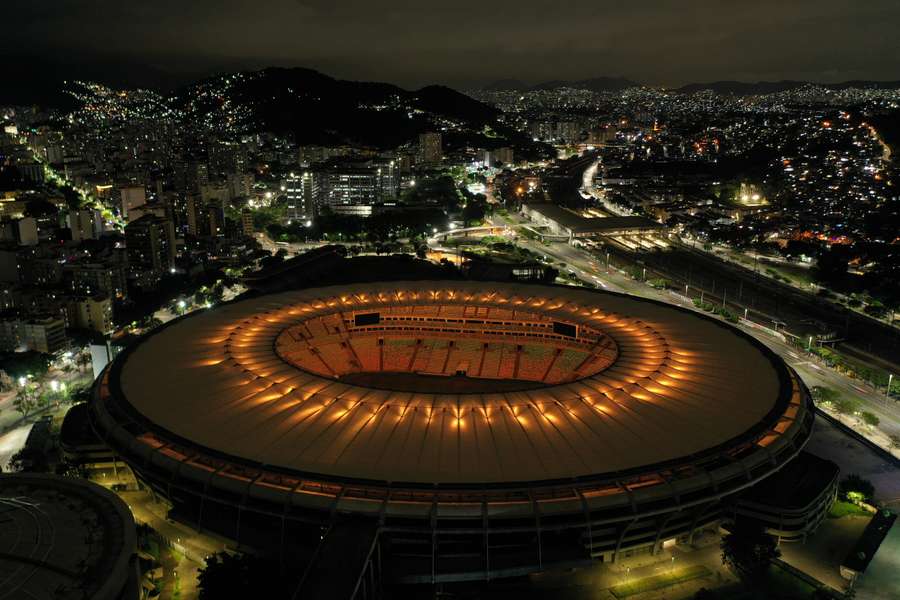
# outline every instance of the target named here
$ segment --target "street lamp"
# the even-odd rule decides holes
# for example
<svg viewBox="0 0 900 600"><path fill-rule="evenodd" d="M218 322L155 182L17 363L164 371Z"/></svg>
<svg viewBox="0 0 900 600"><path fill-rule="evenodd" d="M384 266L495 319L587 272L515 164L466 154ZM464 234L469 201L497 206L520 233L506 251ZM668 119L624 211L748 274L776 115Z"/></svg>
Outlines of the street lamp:
<svg viewBox="0 0 900 600"><path fill-rule="evenodd" d="M21 377L21 375L18 379L18 384L20 387L24 387L27 381L25 377Z"/></svg>
<svg viewBox="0 0 900 600"><path fill-rule="evenodd" d="M889 376L886 393L887 397L890 398L891 396L891 388L893 376L893 374L889 374Z"/></svg>
<svg viewBox="0 0 900 600"><path fill-rule="evenodd" d="M52 391L55 392L59 391L59 382L56 380L52 380L50 383Z"/></svg>

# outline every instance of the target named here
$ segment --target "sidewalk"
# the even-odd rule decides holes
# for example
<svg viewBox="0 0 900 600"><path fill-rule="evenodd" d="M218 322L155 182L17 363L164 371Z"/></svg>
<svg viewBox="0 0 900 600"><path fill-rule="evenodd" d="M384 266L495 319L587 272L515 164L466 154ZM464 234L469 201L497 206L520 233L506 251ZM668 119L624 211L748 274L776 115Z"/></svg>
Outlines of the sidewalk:
<svg viewBox="0 0 900 600"><path fill-rule="evenodd" d="M122 491L117 493L128 505L132 512L137 523L145 523L154 529L174 547L190 559L202 565L208 555L228 549L229 542L216 536L200 533L182 524L166 518L167 506L160 502L155 502L148 491Z"/></svg>

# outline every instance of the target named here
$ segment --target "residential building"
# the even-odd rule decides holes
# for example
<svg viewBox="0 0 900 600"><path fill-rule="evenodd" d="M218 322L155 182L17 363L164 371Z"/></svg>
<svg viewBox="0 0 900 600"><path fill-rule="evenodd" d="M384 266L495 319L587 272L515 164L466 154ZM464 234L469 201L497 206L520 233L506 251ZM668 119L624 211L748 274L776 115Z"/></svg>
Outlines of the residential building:
<svg viewBox="0 0 900 600"><path fill-rule="evenodd" d="M430 166L439 165L443 157L442 148L442 138L441 133L431 132L420 134L419 139L418 158L417 162L423 165Z"/></svg>
<svg viewBox="0 0 900 600"><path fill-rule="evenodd" d="M174 266L175 248L174 228L170 219L148 214L128 224L125 229L125 233L129 267L133 274L140 272L150 272L160 275Z"/></svg>
<svg viewBox="0 0 900 600"><path fill-rule="evenodd" d="M107 334L113 330L112 313L112 302L109 296L99 294L94 296L84 296L71 298L67 306L67 314L70 327L89 330L103 334Z"/></svg>
<svg viewBox="0 0 900 600"><path fill-rule="evenodd" d="M130 222L132 219L129 215L129 211L133 208L146 204L146 189L142 186L123 186L119 188L120 210L122 217Z"/></svg>
<svg viewBox="0 0 900 600"><path fill-rule="evenodd" d="M65 334L66 323L62 318L53 316L27 318L16 316L0 319L0 347L7 351L25 349L50 354L67 349L69 341Z"/></svg>

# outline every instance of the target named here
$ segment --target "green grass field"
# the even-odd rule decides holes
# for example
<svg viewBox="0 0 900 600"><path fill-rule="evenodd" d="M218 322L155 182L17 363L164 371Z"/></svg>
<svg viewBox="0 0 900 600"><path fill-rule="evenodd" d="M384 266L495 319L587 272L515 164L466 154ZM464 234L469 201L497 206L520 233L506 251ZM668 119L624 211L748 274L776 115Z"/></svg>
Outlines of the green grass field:
<svg viewBox="0 0 900 600"><path fill-rule="evenodd" d="M830 518L840 518L846 516L870 516L870 513L862 508L852 503L843 501L837 500L832 505L828 512L827 516Z"/></svg>
<svg viewBox="0 0 900 600"><path fill-rule="evenodd" d="M712 575L711 571L704 565L694 565L686 568L676 568L669 572L661 574L634 580L611 587L610 592L617 598L626 598L634 595L657 590L677 584Z"/></svg>

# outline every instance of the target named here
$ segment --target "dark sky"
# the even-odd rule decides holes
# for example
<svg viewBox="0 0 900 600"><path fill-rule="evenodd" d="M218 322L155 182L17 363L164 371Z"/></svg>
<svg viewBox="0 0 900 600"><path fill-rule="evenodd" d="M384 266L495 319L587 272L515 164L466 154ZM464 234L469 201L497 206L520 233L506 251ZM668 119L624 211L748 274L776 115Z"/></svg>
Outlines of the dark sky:
<svg viewBox="0 0 900 600"><path fill-rule="evenodd" d="M829 82L853 79L900 80L900 0L558 0L554 2L496 0L3 0L0 54L16 59L15 77L61 72L98 73L145 83L187 78L215 71L276 65L312 67L337 77L389 81L409 88L435 82L464 87L508 77L531 82L619 75L645 83L670 85L723 79L756 80L800 79Z"/></svg>

